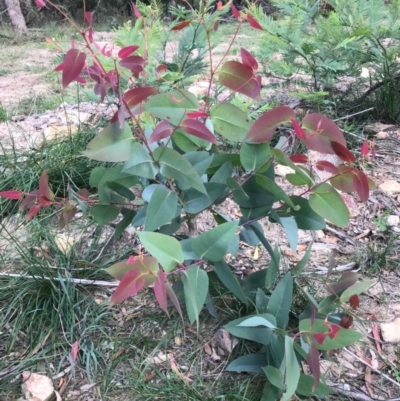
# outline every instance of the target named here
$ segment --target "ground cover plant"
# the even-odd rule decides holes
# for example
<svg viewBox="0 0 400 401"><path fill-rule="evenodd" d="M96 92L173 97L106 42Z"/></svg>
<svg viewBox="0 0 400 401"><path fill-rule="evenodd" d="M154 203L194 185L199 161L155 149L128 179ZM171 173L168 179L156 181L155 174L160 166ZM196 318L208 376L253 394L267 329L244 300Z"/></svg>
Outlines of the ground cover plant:
<svg viewBox="0 0 400 401"><path fill-rule="evenodd" d="M84 155L90 159L110 164L92 169L89 184L98 191L95 196L85 188L70 186L68 199L53 194L46 170L41 174L38 188L28 194L15 187L1 192L3 198L21 200L20 208L27 211L27 219L32 220L46 208L60 212L59 226L66 229L78 211L86 213L101 227L114 223L116 238L130 225L136 228L142 251L111 264L105 271L120 282L111 299L111 305L117 305L150 285L158 303L166 313L170 312L168 299L183 319L183 305L190 321L200 328L200 314L205 304L210 314L215 315L213 300L221 288L244 306L247 315L228 323L225 328L235 336L261 344L255 351L234 360L228 366L229 371L265 373L263 400L290 399L296 393L303 396L324 395L330 392L321 377L319 366L320 353L350 345L361 338L360 333L350 329L360 301L358 295L370 286L372 282L359 282L357 273L343 273L341 280L325 285L329 296L317 300L301 286L308 279L301 274L310 254L281 277L278 250L271 247L258 221L264 217L284 228L292 249L296 249L298 229L319 230L325 227L325 219L338 226L346 226L349 220L348 208L337 190L357 194L363 202L367 202L373 182L355 164L356 160L337 125L322 114L307 114L300 122L290 107L279 106L253 119L232 101L237 93L257 101L262 90L258 62L247 50L241 48L239 60L228 59L229 49L219 62L214 61L209 48L209 88L201 101L185 88L185 67L197 57L190 52L197 49L189 46L186 63L171 65L155 63L149 60L145 37L154 22L151 9L133 6L133 10L143 29L144 41L140 44L130 44L116 51L93 44L93 12L85 12L86 26L82 31L83 42L75 42L57 69L61 74L64 88L76 81L82 84L89 80L94 81L96 94L103 99L110 96L119 109L101 132L89 143ZM218 3L216 12L208 12L208 5L188 19L173 25L172 30L189 29L194 43L199 30L209 44L212 32L218 29L218 17L230 10L239 22L237 31L247 22L255 29L262 29L250 12L239 12L235 7ZM268 268L238 280L225 256L237 253L239 240L251 245L262 244L269 253L271 260ZM346 163L338 168L326 159L310 165L306 154L285 155L283 142L272 148L269 143L280 125L290 126L292 139L298 140L307 148L325 154L335 154ZM285 179L299 191L287 194L276 182L273 167L276 163L291 168ZM196 218L205 210L211 211L217 225L201 234L196 229ZM236 221L215 208L229 197L238 205L242 216ZM307 304L299 314L293 314L292 294L294 287L302 291ZM220 137L238 145L240 154L217 152ZM332 174L327 180L318 183L315 174L316 169ZM301 372L301 361L307 361L313 376ZM140 188L141 199L131 190ZM364 147L362 156L369 157L369 150ZM47 2L37 1L44 8Z"/></svg>
<svg viewBox="0 0 400 401"><path fill-rule="evenodd" d="M256 54L267 74L272 74L286 79L294 77L305 87L313 88L309 96L318 101L318 96L327 97L330 101L342 96L341 103L345 100L365 107L365 101L374 106L376 115L388 121L398 121L399 109L397 102L399 86L398 82L399 72L399 24L400 2L396 0L389 3L379 0L368 1L358 0L349 2L344 0L330 0L322 3L318 1L272 1L281 12L280 18L274 18L265 14L261 7L256 7L253 14L263 31L263 36ZM341 94L337 89L339 84L348 86L348 90ZM354 86L353 77L359 77L356 81ZM325 3L325 8L320 6Z"/></svg>

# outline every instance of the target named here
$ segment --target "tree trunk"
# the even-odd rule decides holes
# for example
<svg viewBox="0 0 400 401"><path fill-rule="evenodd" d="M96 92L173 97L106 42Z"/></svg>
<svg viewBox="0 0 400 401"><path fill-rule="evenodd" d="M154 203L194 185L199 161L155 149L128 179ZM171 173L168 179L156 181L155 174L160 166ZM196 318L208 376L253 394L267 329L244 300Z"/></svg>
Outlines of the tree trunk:
<svg viewBox="0 0 400 401"><path fill-rule="evenodd" d="M25 20L21 10L20 4L20 0L5 0L5 2L11 22L15 31L18 35L26 35L28 32Z"/></svg>

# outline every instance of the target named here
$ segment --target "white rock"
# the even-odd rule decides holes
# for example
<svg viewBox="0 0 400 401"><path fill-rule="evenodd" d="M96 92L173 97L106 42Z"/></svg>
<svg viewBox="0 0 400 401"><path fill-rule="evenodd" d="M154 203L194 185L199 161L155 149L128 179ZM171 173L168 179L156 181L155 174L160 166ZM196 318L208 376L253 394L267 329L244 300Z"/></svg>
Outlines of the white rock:
<svg viewBox="0 0 400 401"><path fill-rule="evenodd" d="M52 381L49 377L27 371L23 371L22 376L23 382L21 387L23 395L27 401L50 401L54 393L54 389Z"/></svg>
<svg viewBox="0 0 400 401"><path fill-rule="evenodd" d="M384 323L381 324L381 331L383 340L387 342L394 343L399 343L400 341L400 317L396 317L392 322Z"/></svg>
<svg viewBox="0 0 400 401"><path fill-rule="evenodd" d="M399 225L400 221L400 217L396 215L391 215L387 217L387 221L388 225L392 226L396 226Z"/></svg>
<svg viewBox="0 0 400 401"><path fill-rule="evenodd" d="M285 177L288 174L292 174L296 172L291 168L286 166L280 165L276 165L274 170L276 175Z"/></svg>
<svg viewBox="0 0 400 401"><path fill-rule="evenodd" d="M387 195L392 195L392 194L400 192L400 183L394 180L389 180L379 185L379 188Z"/></svg>

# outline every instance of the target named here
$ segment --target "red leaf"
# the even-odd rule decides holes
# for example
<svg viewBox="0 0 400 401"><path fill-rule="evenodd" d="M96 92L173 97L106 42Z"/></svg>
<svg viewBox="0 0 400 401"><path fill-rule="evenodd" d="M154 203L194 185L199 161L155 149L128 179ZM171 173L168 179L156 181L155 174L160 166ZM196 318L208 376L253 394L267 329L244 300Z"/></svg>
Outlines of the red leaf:
<svg viewBox="0 0 400 401"><path fill-rule="evenodd" d="M42 199L42 197L51 202L54 198L54 194L51 190L48 184L48 175L47 171L43 171L39 180L39 194Z"/></svg>
<svg viewBox="0 0 400 401"><path fill-rule="evenodd" d="M89 42L89 43L93 43L94 39L93 41L93 35L94 33L92 28L89 28L85 33L86 36Z"/></svg>
<svg viewBox="0 0 400 401"><path fill-rule="evenodd" d="M326 171L331 173L334 174L339 174L340 172L340 170L332 163L328 161L322 160L318 161L317 160L316 167L317 169L322 171Z"/></svg>
<svg viewBox="0 0 400 401"><path fill-rule="evenodd" d="M216 145L217 141L215 137L212 133L205 125L205 124L197 120L191 119L185 119L180 125L185 132L198 138L203 139L212 143Z"/></svg>
<svg viewBox="0 0 400 401"><path fill-rule="evenodd" d="M218 1L217 6L217 10L219 11L223 9L222 1Z"/></svg>
<svg viewBox="0 0 400 401"><path fill-rule="evenodd" d="M337 168L339 171L339 175L336 176L330 179L330 181L333 187L343 192L350 193L354 192L354 171L355 169L349 166L338 166Z"/></svg>
<svg viewBox="0 0 400 401"><path fill-rule="evenodd" d="M124 59L131 55L134 52L139 48L139 46L133 45L132 46L128 46L121 49L118 53L118 57L119 57L122 59Z"/></svg>
<svg viewBox="0 0 400 401"><path fill-rule="evenodd" d="M36 5L43 8L44 7L48 8L47 7L47 6L44 0L35 0Z"/></svg>
<svg viewBox="0 0 400 401"><path fill-rule="evenodd" d="M157 277L155 282L154 283L154 291L156 299L161 308L168 314L167 303L167 296L166 281L166 277L167 277L166 273L162 271L158 271Z"/></svg>
<svg viewBox="0 0 400 401"><path fill-rule="evenodd" d="M139 104L148 97L158 92L156 87L139 87L141 88L136 88L129 90L123 95L123 99L127 106L130 108Z"/></svg>
<svg viewBox="0 0 400 401"><path fill-rule="evenodd" d="M163 120L156 126L149 139L148 143L151 144L155 142L161 141L163 139L171 136L173 132L173 128L172 128L167 120Z"/></svg>
<svg viewBox="0 0 400 401"><path fill-rule="evenodd" d="M62 71L62 84L64 89L73 81L78 77L84 67L86 58L86 54L76 49L70 49L67 53L64 60L64 67Z"/></svg>
<svg viewBox="0 0 400 401"><path fill-rule="evenodd" d="M143 69L144 61L143 57L139 56L129 56L119 61L119 65L132 71L137 71L139 65L140 68L141 67L139 71L140 73Z"/></svg>
<svg viewBox="0 0 400 401"><path fill-rule="evenodd" d="M113 46L111 46L108 44L106 42L102 48L98 43L94 43L95 46L104 56L109 57L112 55L112 50ZM110 49L107 49L108 46L110 46Z"/></svg>
<svg viewBox="0 0 400 401"><path fill-rule="evenodd" d="M180 306L179 301L172 287L168 281L166 281L166 290L169 298L174 305L178 312L182 320L183 320L183 316L182 311Z"/></svg>
<svg viewBox="0 0 400 401"><path fill-rule="evenodd" d="M337 142L346 148L346 142L344 137L338 126L331 120L323 115L315 113L311 113L306 115L301 124L305 132L307 137L301 140L308 149L317 151L321 153L336 154L331 145L331 141Z"/></svg>
<svg viewBox="0 0 400 401"><path fill-rule="evenodd" d="M231 60L225 63L222 67L219 74L218 79L221 84L234 91L245 95L253 99L255 99L259 97L261 86L258 81L255 77L251 68L237 61Z"/></svg>
<svg viewBox="0 0 400 401"><path fill-rule="evenodd" d="M136 17L137 18L142 18L142 16L135 3L134 5L132 2L132 7L134 14Z"/></svg>
<svg viewBox="0 0 400 401"><path fill-rule="evenodd" d="M308 158L307 155L303 154L297 154L289 156L289 158L293 163L306 164L308 162Z"/></svg>
<svg viewBox="0 0 400 401"><path fill-rule="evenodd" d="M326 335L325 333L316 333L314 334L313 335L314 339L318 342L317 343L321 345L324 342Z"/></svg>
<svg viewBox="0 0 400 401"><path fill-rule="evenodd" d="M242 48L241 49L241 59L243 64L248 67L252 68L253 71L255 71L259 68L258 63L251 53L249 53L246 49Z"/></svg>
<svg viewBox="0 0 400 401"><path fill-rule="evenodd" d="M58 66L54 68L54 71L63 71L64 67L64 62L62 62L62 63L58 65Z"/></svg>
<svg viewBox="0 0 400 401"><path fill-rule="evenodd" d="M306 134L303 129L297 121L296 119L292 118L291 121L293 127L297 138L302 139L306 138Z"/></svg>
<svg viewBox="0 0 400 401"><path fill-rule="evenodd" d="M232 15L233 14L235 18L239 20L240 18L240 13L234 5L233 3L231 6Z"/></svg>
<svg viewBox="0 0 400 401"><path fill-rule="evenodd" d="M156 72L159 73L163 72L168 71L168 67L165 65L160 65L156 68Z"/></svg>
<svg viewBox="0 0 400 401"><path fill-rule="evenodd" d="M26 216L26 220L29 221L40 212L41 206L39 205L33 205L29 210Z"/></svg>
<svg viewBox="0 0 400 401"><path fill-rule="evenodd" d="M134 269L125 274L115 291L111 298L110 302L112 306L123 301L129 297L137 294L140 290L144 288L145 282L144 275L139 269Z"/></svg>
<svg viewBox="0 0 400 401"><path fill-rule="evenodd" d="M279 106L269 111L260 116L253 124L248 132L246 140L249 142L259 143L264 142L268 142L272 138L275 133L276 128L281 124L290 121L294 116L294 111L290 107L284 106Z"/></svg>
<svg viewBox="0 0 400 401"><path fill-rule="evenodd" d="M332 339L338 337L338 333L341 327L335 324L333 324L329 326L329 329L328 334L331 340Z"/></svg>
<svg viewBox="0 0 400 401"><path fill-rule="evenodd" d="M77 82L81 84L86 84L86 79L84 77L78 76L76 79Z"/></svg>
<svg viewBox="0 0 400 401"><path fill-rule="evenodd" d="M39 202L39 191L40 190L36 189L25 196L25 197L20 204L19 207L20 210L25 210L29 209L36 204L40 203Z"/></svg>
<svg viewBox="0 0 400 401"><path fill-rule="evenodd" d="M353 323L353 317L347 314L341 318L341 319L340 323L339 323L341 327L346 329L350 328Z"/></svg>
<svg viewBox="0 0 400 401"><path fill-rule="evenodd" d="M187 112L186 115L189 118L194 119L203 117L207 117L209 116L208 113L199 111L195 112Z"/></svg>
<svg viewBox="0 0 400 401"><path fill-rule="evenodd" d="M108 82L113 90L117 90L118 86L119 78L118 72L114 69L112 70L111 70L107 73L107 77L106 78Z"/></svg>
<svg viewBox="0 0 400 401"><path fill-rule="evenodd" d="M74 362L76 361L79 349L79 341L75 341L71 348L71 357Z"/></svg>
<svg viewBox="0 0 400 401"><path fill-rule="evenodd" d="M346 162L352 163L356 161L356 158L353 153L348 150L347 147L335 141L331 141L331 145L333 150L338 157L342 160Z"/></svg>
<svg viewBox="0 0 400 401"><path fill-rule="evenodd" d="M217 32L219 27L218 21L215 21L213 27L214 32Z"/></svg>
<svg viewBox="0 0 400 401"><path fill-rule="evenodd" d="M91 12L85 12L84 17L85 21L88 23L89 27L92 27L93 23L93 19L94 11L89 11Z"/></svg>
<svg viewBox="0 0 400 401"><path fill-rule="evenodd" d="M362 156L368 156L369 151L368 140L366 139L363 143L360 150Z"/></svg>
<svg viewBox="0 0 400 401"><path fill-rule="evenodd" d="M72 205L70 204L66 204L60 216L58 227L60 230L66 227L78 211L78 209Z"/></svg>
<svg viewBox="0 0 400 401"><path fill-rule="evenodd" d="M15 190L10 190L8 191L4 191L0 192L0 197L6 198L8 199L17 200L21 198L23 194L21 191Z"/></svg>
<svg viewBox="0 0 400 401"><path fill-rule="evenodd" d="M357 309L359 307L360 303L359 298L357 294L352 295L349 299L349 302L351 306L353 309Z"/></svg>
<svg viewBox="0 0 400 401"><path fill-rule="evenodd" d="M319 352L314 342L312 342L310 346L310 349L306 360L309 367L312 373L314 378L314 382L313 386L312 391L315 391L320 381L320 369L319 356Z"/></svg>
<svg viewBox="0 0 400 401"><path fill-rule="evenodd" d="M247 14L247 19L251 27L255 28L253 29L263 30L263 29L259 23L253 18L251 14Z"/></svg>
<svg viewBox="0 0 400 401"><path fill-rule="evenodd" d="M180 23L171 28L171 31L176 31L184 29L185 27L189 25L192 21L190 20L185 20L187 21L183 21Z"/></svg>
<svg viewBox="0 0 400 401"><path fill-rule="evenodd" d="M353 180L354 188L355 190L359 196L362 202L366 203L368 201L369 195L369 184L367 176L361 171L353 169L353 173L354 175Z"/></svg>
<svg viewBox="0 0 400 401"><path fill-rule="evenodd" d="M374 325L372 328L372 334L374 338L377 350L380 355L382 352L381 343L381 339L379 333L379 329L378 325Z"/></svg>

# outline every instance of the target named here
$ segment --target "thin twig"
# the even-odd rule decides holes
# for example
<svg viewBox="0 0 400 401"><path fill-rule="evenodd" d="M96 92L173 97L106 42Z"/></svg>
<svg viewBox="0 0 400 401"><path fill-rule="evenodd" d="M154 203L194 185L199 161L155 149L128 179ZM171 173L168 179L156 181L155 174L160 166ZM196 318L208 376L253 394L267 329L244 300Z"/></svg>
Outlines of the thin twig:
<svg viewBox="0 0 400 401"><path fill-rule="evenodd" d="M390 377L379 370L375 368L371 365L361 358L359 357L351 351L344 347L343 350L356 359L360 362L369 367L374 371L389 381L393 384L400 388L400 383L396 381Z"/></svg>
<svg viewBox="0 0 400 401"><path fill-rule="evenodd" d="M344 116L345 117L336 118L338 119L333 120L334 122L342 120L349 118L350 118L357 115L362 114L375 109L375 107L371 107L367 109L359 112Z"/></svg>
<svg viewBox="0 0 400 401"><path fill-rule="evenodd" d="M329 231L335 234L339 237L345 240L353 245L356 245L356 242L351 239L348 235L342 232L332 228L332 227L327 226L323 229Z"/></svg>
<svg viewBox="0 0 400 401"><path fill-rule="evenodd" d="M117 287L120 283L117 281L111 281L113 282L98 280L81 279L75 278L66 278L66 279L54 277L50 277L32 276L20 274L8 273L0 273L0 277L11 277L29 279L41 280L56 281L71 282L76 284L87 285L92 285L108 287Z"/></svg>

